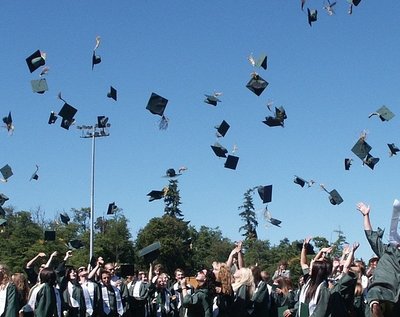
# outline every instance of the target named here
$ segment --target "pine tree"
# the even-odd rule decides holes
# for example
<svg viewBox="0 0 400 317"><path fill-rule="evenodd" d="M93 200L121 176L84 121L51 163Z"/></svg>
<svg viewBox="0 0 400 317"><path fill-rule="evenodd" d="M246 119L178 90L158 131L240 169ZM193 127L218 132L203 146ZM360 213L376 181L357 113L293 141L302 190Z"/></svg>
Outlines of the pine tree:
<svg viewBox="0 0 400 317"><path fill-rule="evenodd" d="M180 196L178 186L178 180L176 179L170 179L164 199L165 206L164 210L165 214L176 218L182 220L183 218L183 214L179 207L181 204L180 200Z"/></svg>
<svg viewBox="0 0 400 317"><path fill-rule="evenodd" d="M239 214L245 224L239 228L239 232L243 230L245 232L242 234L246 240L253 240L257 239L257 234L256 230L258 223L253 202L253 196L255 188L252 188L247 190L244 194L244 204L237 209L242 210Z"/></svg>

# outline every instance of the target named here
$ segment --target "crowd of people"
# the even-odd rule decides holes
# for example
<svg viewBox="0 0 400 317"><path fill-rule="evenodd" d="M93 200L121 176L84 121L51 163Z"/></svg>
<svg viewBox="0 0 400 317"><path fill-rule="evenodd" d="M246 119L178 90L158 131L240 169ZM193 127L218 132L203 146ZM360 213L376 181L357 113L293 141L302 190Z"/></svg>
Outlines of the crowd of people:
<svg viewBox="0 0 400 317"><path fill-rule="evenodd" d="M332 258L332 247L323 248L309 261L310 237L304 240L300 256L300 264L303 274L298 281L292 281L291 274L286 261L282 260L273 274L263 271L256 265L245 266L241 243L237 243L226 262L214 262L211 269L200 270L194 278L186 278L184 270L177 268L172 279L161 264L150 264L148 272L140 271L122 278L117 275L115 263L105 263L100 256L95 264L76 268L68 265L68 260L72 255L72 251L67 251L63 259L55 268L52 264L58 252L53 252L44 264L45 253L41 253L26 263L25 273L12 272L4 265L0 263L0 317L32 316L45 317L85 317L89 316L110 317L293 317L315 316L362 317L400 316L398 301L400 290L400 246L395 243L383 244L382 239L383 233L380 229L373 231L369 217L370 207L360 202L357 207L363 217L364 228L368 242L376 255L366 264L354 257L359 243L344 248L341 258Z"/></svg>

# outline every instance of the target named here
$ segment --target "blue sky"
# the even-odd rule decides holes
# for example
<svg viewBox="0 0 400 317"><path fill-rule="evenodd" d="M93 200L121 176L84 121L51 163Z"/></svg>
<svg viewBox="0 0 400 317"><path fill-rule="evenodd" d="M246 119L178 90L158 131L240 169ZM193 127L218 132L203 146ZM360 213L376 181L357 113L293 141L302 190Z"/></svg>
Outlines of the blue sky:
<svg viewBox="0 0 400 317"><path fill-rule="evenodd" d="M149 219L163 215L163 201L148 202L146 194L167 184L167 179L162 177L168 168L188 167L187 172L178 179L184 216L195 226L219 227L225 236L237 241L241 237L238 229L242 224L237 208L243 203L243 194L250 187L273 184L272 202L267 205L273 217L282 220L282 228L267 227L261 217L258 230L259 238L268 239L274 244L285 237L292 240L319 235L334 239L340 227L349 242L360 241L359 255L368 258L372 255L362 231L362 218L355 209L356 202L364 201L372 206L372 223L388 230L393 200L398 197L399 157L388 157L387 143L400 143L398 94L399 54L398 1L362 1L349 16L347 0L338 0L333 17L323 10L323 1L307 0L306 7L318 10L318 21L309 27L306 14L300 10L300 1L291 0L249 1L94 1L4 1L0 3L2 96L0 109L2 118L12 111L15 129L11 137L4 128L0 130L0 165L10 164L14 173L7 183L0 183L0 191L10 198L6 205L13 205L19 210L33 210L40 207L51 220L60 212L90 205L91 140L80 138L80 131L73 126L69 131L47 123L50 111L59 111L64 103L56 98L59 91L67 102L77 108L77 125L94 124L100 114L109 116L111 125L109 137L97 139L95 217L105 214L108 204L114 201L129 219L133 238ZM38 49L47 53L49 91L42 95L31 92L30 81L39 78L38 72L29 73L25 58ZM225 137L218 141L228 149L238 146L239 165L235 171L224 168L224 161L214 156L210 147L216 140L214 126L225 120L232 126ZM259 74L270 84L259 98L244 87L254 70L247 60L249 53L268 55L268 70L258 69ZM373 148L371 153L381 159L372 172L350 150L364 129L368 131L367 141ZM165 113L170 121L167 131L158 130L158 118L144 108L153 91L169 100ZM275 106L284 106L288 116L284 127L269 128L261 122L270 114L266 106L271 99ZM367 115L386 104L396 115L389 123ZM319 189L320 182L329 190L337 189L345 201L339 206L331 205L325 192ZM97 52L103 60L91 71L91 58L96 36L102 37ZM204 94L224 92L217 107L204 104ZM293 183L294 174L318 183L306 190ZM106 97L110 84L118 90L118 102ZM350 171L345 171L343 161L346 157L355 159ZM28 181L36 165L40 165L38 181ZM256 208L262 210L262 202L255 195Z"/></svg>

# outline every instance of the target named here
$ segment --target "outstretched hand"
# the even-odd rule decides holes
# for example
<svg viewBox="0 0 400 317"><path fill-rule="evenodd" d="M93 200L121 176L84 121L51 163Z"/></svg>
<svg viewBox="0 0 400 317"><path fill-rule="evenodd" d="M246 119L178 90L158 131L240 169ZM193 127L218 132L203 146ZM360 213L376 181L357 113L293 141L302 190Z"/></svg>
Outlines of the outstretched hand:
<svg viewBox="0 0 400 317"><path fill-rule="evenodd" d="M365 204L366 203L361 202L357 204L357 210L358 210L365 216L369 214L370 212L370 206Z"/></svg>

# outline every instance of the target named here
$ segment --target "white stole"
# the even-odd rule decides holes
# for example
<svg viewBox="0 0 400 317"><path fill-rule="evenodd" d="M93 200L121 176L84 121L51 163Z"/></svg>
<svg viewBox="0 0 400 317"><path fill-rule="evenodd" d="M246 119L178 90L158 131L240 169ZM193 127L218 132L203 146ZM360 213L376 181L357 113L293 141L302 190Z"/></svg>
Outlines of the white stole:
<svg viewBox="0 0 400 317"><path fill-rule="evenodd" d="M309 314L312 315L315 310L317 306L317 303L321 287L325 284L325 281L324 281L319 284L313 297L310 301L308 305L309 310ZM301 303L305 303L305 299L308 288L311 280L309 280L303 287L301 290L299 297L299 302Z"/></svg>
<svg viewBox="0 0 400 317"><path fill-rule="evenodd" d="M398 244L400 244L400 237L398 231L398 225L400 218L400 202L396 198L393 204L393 208L391 222L390 226L389 243L397 245Z"/></svg>
<svg viewBox="0 0 400 317"><path fill-rule="evenodd" d="M68 290L69 299L72 307L74 308L78 308L79 307L79 303L78 302L72 295L73 295L73 291L76 286L74 285L69 281L67 286Z"/></svg>
<svg viewBox="0 0 400 317"><path fill-rule="evenodd" d="M108 293L108 288L103 284L101 284L101 289L103 301L103 309L107 316L111 311L110 304ZM124 312L124 311L121 298L119 289L111 285L114 291L116 300L117 308L117 312L121 317Z"/></svg>
<svg viewBox="0 0 400 317"><path fill-rule="evenodd" d="M0 315L2 315L4 313L6 304L6 297L8 285L8 283L5 285L1 285L0 288Z"/></svg>
<svg viewBox="0 0 400 317"><path fill-rule="evenodd" d="M94 286L93 282L87 281L81 284L83 290L84 300L85 298L86 312L90 315L94 314L93 313L93 307L92 303L94 299Z"/></svg>
<svg viewBox="0 0 400 317"><path fill-rule="evenodd" d="M39 291L44 285L45 284L35 284L31 289L29 293L28 301L26 305L23 308L23 310L27 312L31 312L35 310L35 307L37 295Z"/></svg>

